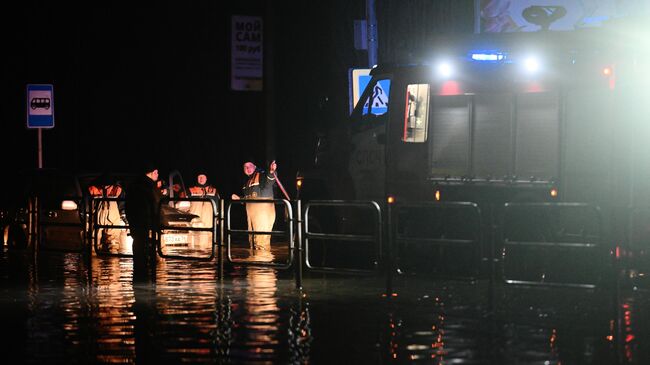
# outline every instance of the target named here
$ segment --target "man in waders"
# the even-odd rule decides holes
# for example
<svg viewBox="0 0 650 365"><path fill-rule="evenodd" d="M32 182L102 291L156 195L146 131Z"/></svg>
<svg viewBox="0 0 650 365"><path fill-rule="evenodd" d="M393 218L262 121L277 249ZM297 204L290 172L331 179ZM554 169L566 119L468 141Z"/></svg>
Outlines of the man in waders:
<svg viewBox="0 0 650 365"><path fill-rule="evenodd" d="M274 199L274 188L276 181L276 174L277 165L275 161L271 162L268 172L258 169L253 162L248 161L243 164L243 170L247 178L242 189L244 199L270 200ZM275 205L272 201L267 203L254 203L246 204L248 227L249 231L269 232L273 230L276 215L275 210ZM256 235L250 234L249 241L253 250L270 251L271 249L270 243L271 235L265 234ZM238 200L242 198L236 194L232 194L232 200Z"/></svg>

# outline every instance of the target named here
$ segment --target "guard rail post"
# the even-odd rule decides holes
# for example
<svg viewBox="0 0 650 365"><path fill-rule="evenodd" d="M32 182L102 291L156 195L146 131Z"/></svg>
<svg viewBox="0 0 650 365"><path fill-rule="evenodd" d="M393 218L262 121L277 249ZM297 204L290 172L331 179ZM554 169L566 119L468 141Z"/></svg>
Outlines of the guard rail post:
<svg viewBox="0 0 650 365"><path fill-rule="evenodd" d="M494 204L490 204L490 208L489 235L488 242L489 240L488 248L489 252L487 256L489 261L487 269L489 270L488 275L488 307L490 314L494 314L495 308L495 278L496 274L495 259L495 242L498 236L499 238L498 224L495 219L495 213Z"/></svg>
<svg viewBox="0 0 650 365"><path fill-rule="evenodd" d="M393 221L392 217L393 213L392 204L388 203L387 205L386 224L387 228L385 233L386 239L386 256L384 260L386 268L387 273L386 282L386 293L387 297L391 297L393 293L393 274L394 269L393 252L393 245L394 239L393 235L394 231L393 226Z"/></svg>
<svg viewBox="0 0 650 365"><path fill-rule="evenodd" d="M296 230L297 238L294 243L294 248L296 260L295 261L295 271L296 289L300 291L302 290L302 266L303 262L302 251L302 232L303 226L302 213L302 209L301 200L296 200Z"/></svg>
<svg viewBox="0 0 650 365"><path fill-rule="evenodd" d="M224 228L225 212L224 208L225 204L225 199L219 199L219 211L220 213L218 218L219 220L219 233L217 243L217 253L218 275L219 279L223 279L224 273L223 243L224 241Z"/></svg>

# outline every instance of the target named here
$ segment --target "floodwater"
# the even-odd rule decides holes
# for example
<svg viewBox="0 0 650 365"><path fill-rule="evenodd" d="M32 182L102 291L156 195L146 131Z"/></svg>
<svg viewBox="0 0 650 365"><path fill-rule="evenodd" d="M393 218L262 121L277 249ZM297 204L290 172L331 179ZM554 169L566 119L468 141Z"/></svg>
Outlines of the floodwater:
<svg viewBox="0 0 650 365"><path fill-rule="evenodd" d="M132 278L132 259L127 257L93 257L84 259L81 254L22 250L4 250L0 257L0 317L3 353L12 360L5 363L179 363L382 364L397 363L459 364L650 364L650 297L647 290L621 284L620 291L559 288L523 288L485 281L469 282L442 280L429 277L403 276L393 278L393 292L387 292L385 276L370 276L305 273L302 292L296 289L293 271L237 266L226 267L223 277L219 277L216 261L197 261L158 258L155 279L134 285Z"/></svg>

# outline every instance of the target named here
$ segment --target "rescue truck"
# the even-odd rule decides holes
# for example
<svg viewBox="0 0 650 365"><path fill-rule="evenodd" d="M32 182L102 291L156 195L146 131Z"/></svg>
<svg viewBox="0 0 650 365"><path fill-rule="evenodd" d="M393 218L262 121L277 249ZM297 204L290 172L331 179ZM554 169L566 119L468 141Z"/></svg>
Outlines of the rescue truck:
<svg viewBox="0 0 650 365"><path fill-rule="evenodd" d="M455 200L482 201L488 197L501 200L542 200L587 201L609 206L624 206L649 203L650 187L646 183L650 170L650 157L648 145L649 60L650 42L640 29L604 28L570 32L485 35L439 40L430 64L380 65L371 70L371 77L349 119L321 135L318 141L314 166L300 173L302 196L385 200L390 195L397 200Z"/></svg>
<svg viewBox="0 0 650 365"><path fill-rule="evenodd" d="M313 166L297 174L302 199L374 200L386 207L386 202L469 202L477 204L485 218L484 225L496 220L505 204L524 203L567 202L594 205L601 214L608 229L620 242L626 236L631 209L650 207L650 40L647 24L627 24L569 32L547 32L437 38L430 62L413 64L378 65L371 70L369 80L349 118L319 135Z"/></svg>

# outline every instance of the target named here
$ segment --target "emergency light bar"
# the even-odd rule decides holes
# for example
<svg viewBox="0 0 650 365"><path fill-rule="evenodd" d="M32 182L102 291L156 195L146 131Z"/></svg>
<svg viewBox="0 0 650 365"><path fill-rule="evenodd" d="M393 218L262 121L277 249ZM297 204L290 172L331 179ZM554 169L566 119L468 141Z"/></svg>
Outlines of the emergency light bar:
<svg viewBox="0 0 650 365"><path fill-rule="evenodd" d="M506 55L502 53L498 52L494 53L472 53L470 54L470 58L475 61L482 61L493 62L502 61L506 59Z"/></svg>

